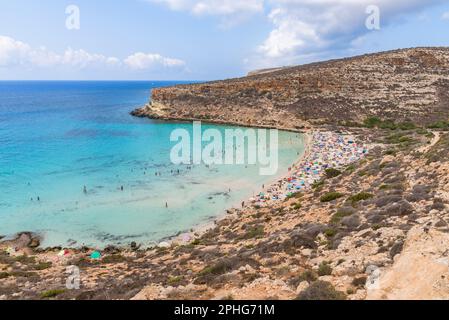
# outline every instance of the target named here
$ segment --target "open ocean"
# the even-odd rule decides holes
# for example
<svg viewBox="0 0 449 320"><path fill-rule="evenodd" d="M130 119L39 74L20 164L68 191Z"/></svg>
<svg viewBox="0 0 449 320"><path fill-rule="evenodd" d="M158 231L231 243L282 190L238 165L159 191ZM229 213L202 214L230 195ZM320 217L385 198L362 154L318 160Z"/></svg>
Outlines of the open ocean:
<svg viewBox="0 0 449 320"><path fill-rule="evenodd" d="M259 176L259 166L194 166L192 170L171 164L169 154L175 143L169 141L173 129L185 128L191 131L191 123L167 123L132 117L128 112L147 103L152 88L176 84L181 82L63 82L0 82L0 235L11 236L18 232L29 231L41 233L44 238L42 246L94 246L100 248L108 244L127 245L133 241L147 245L213 220L224 213L226 209L236 205L260 191L262 184L271 182L286 172L304 150L303 140L296 133L279 132L279 171L277 176ZM203 125L203 129L216 128L222 131L226 126Z"/></svg>

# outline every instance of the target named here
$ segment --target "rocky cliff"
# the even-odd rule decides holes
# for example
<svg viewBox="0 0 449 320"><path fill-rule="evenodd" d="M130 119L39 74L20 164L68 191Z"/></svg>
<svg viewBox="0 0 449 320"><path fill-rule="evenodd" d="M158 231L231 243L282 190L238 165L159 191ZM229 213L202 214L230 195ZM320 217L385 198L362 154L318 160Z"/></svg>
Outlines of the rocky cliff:
<svg viewBox="0 0 449 320"><path fill-rule="evenodd" d="M193 119L259 126L294 128L302 127L306 123L325 123L360 122L370 116L399 121L412 121L418 123L427 123L449 118L449 48L414 48L367 55L288 68L276 69L270 72L257 72L253 75L241 78L190 85L183 85L153 90L151 103L141 109L134 111L133 115L164 119Z"/></svg>

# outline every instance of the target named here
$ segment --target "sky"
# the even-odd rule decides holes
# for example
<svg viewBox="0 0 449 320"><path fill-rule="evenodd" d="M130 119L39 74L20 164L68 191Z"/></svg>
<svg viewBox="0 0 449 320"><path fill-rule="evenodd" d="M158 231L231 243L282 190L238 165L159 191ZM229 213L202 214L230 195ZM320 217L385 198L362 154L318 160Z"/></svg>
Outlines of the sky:
<svg viewBox="0 0 449 320"><path fill-rule="evenodd" d="M250 70L300 64L387 50L420 46L449 46L449 0L189 0L0 0L0 80L213 80L245 76Z"/></svg>

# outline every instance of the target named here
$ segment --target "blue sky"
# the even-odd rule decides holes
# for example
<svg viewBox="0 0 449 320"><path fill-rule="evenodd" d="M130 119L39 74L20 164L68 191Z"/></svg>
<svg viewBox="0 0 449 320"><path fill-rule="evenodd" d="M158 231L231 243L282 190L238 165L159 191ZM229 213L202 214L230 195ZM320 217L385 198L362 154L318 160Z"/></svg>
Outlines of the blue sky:
<svg viewBox="0 0 449 320"><path fill-rule="evenodd" d="M70 0L0 0L0 79L6 80L27 79L70 79L93 80L97 79L188 80L210 80L242 76L253 69L300 64L321 60L399 48L419 46L449 46L449 0L259 0ZM364 24L371 13L366 12L367 7L373 4L379 8L380 30L369 30ZM73 17L73 10L66 14L66 8L74 4L79 10L79 29L67 30L66 20Z"/></svg>

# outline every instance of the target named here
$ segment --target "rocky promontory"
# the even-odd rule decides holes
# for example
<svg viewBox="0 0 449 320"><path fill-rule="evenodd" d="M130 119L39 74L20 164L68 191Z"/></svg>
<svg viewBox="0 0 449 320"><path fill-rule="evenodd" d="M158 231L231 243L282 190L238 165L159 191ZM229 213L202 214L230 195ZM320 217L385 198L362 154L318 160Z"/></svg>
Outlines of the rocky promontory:
<svg viewBox="0 0 449 320"><path fill-rule="evenodd" d="M411 121L416 123L427 124L449 117L449 48L414 48L373 54L294 67L259 71L247 77L189 85L153 89L151 102L146 106L133 112L134 115L169 120L201 120L219 123L226 123L294 129L313 124L329 123L334 124L361 123L365 118L373 116L402 122Z"/></svg>

